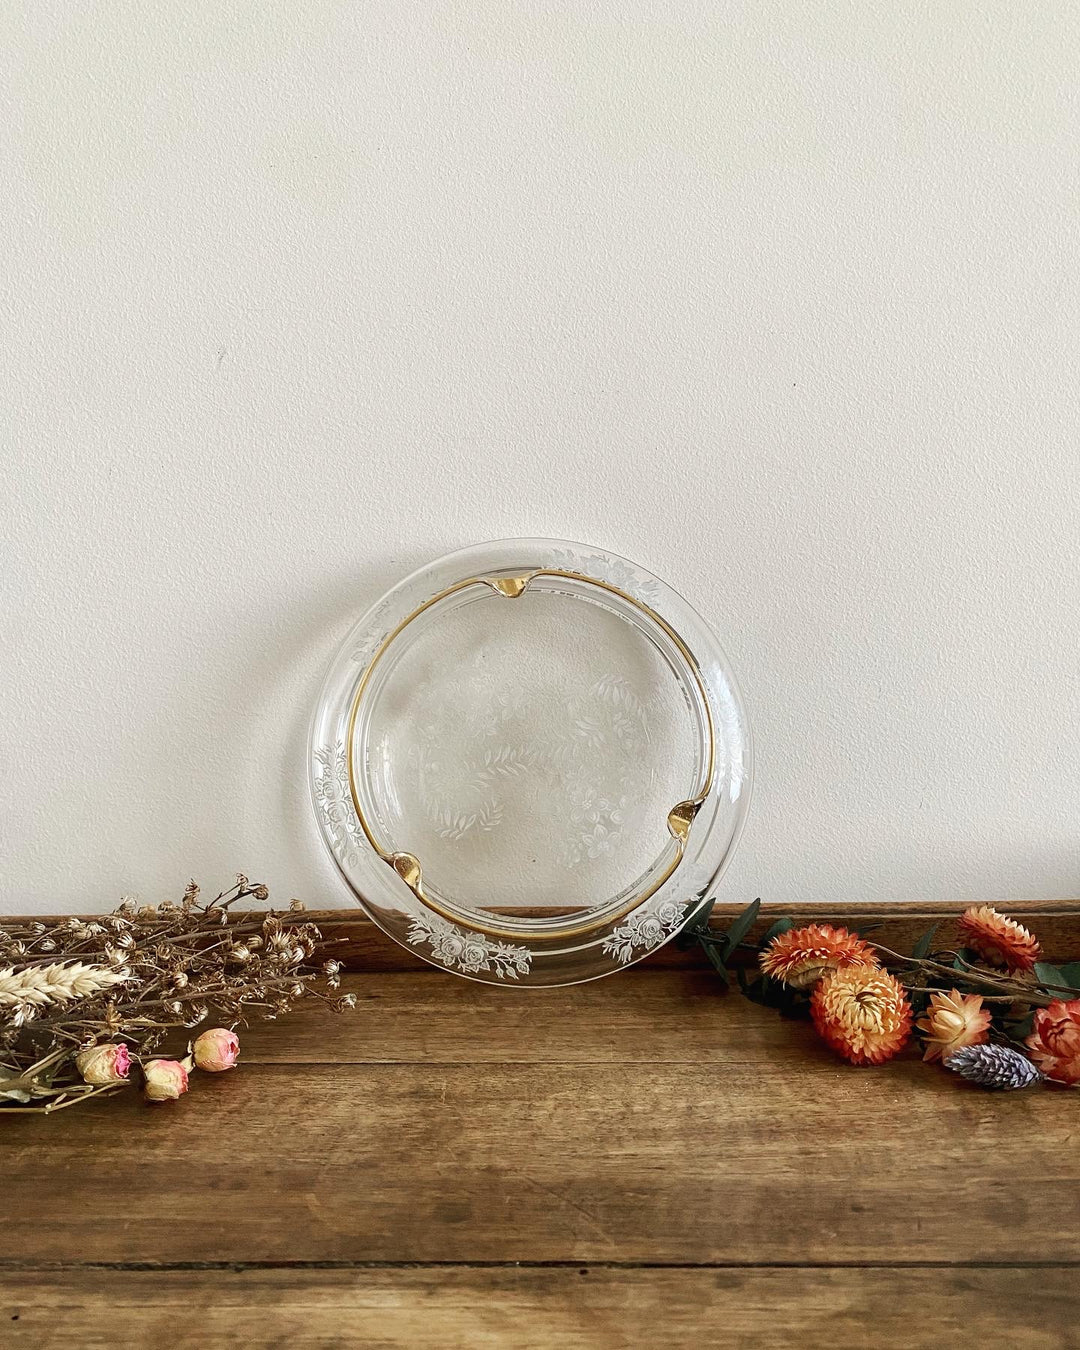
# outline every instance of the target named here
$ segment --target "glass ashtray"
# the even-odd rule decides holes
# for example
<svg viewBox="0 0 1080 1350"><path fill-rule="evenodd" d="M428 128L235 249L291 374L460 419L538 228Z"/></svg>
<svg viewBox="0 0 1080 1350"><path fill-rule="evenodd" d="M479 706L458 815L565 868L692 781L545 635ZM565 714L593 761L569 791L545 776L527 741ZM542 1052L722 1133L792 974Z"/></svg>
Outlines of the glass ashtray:
<svg viewBox="0 0 1080 1350"><path fill-rule="evenodd" d="M674 937L705 903L732 854L746 811L751 775L749 726L729 666L710 628L673 589L635 564L598 549L561 541L516 539L471 546L425 566L395 586L357 623L334 660L318 701L311 734L310 781L316 816L325 843L362 908L388 934L438 967L497 984L560 985L595 978L629 966Z"/></svg>

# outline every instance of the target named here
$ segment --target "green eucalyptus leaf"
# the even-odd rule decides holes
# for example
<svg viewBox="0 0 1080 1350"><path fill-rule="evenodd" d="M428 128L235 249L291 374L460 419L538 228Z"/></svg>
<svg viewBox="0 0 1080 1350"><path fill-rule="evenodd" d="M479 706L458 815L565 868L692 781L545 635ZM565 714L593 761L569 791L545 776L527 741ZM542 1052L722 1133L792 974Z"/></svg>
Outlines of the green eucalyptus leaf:
<svg viewBox="0 0 1080 1350"><path fill-rule="evenodd" d="M922 959L926 958L931 949L931 945L941 923L935 923L919 937L912 950L912 956L917 959Z"/></svg>
<svg viewBox="0 0 1080 1350"><path fill-rule="evenodd" d="M1075 992L1080 993L1080 961L1074 961L1059 967L1062 978L1062 982Z"/></svg>
<svg viewBox="0 0 1080 1350"><path fill-rule="evenodd" d="M1034 1021L1034 1010L1022 1018L1007 1020L1004 1024L1006 1031L1017 1040L1023 1040L1031 1033Z"/></svg>
<svg viewBox="0 0 1080 1350"><path fill-rule="evenodd" d="M729 956L743 940L749 932L757 918L761 903L760 898L756 899L737 916L727 931L724 941L723 952L725 958Z"/></svg>
<svg viewBox="0 0 1080 1350"><path fill-rule="evenodd" d="M708 930L710 917L715 904L715 898L702 907L695 917L692 926L684 927L675 940L676 947L681 950L687 950L694 946L699 939L699 933ZM688 920L698 902L696 897L686 907L684 914L684 923Z"/></svg>
<svg viewBox="0 0 1080 1350"><path fill-rule="evenodd" d="M715 898L708 901L701 909L696 916L696 922L701 925L707 927L716 902ZM692 910L696 900L687 906L688 910Z"/></svg>
<svg viewBox="0 0 1080 1350"><path fill-rule="evenodd" d="M1034 973L1039 985L1044 987L1048 985L1059 987L1068 985L1064 970L1052 964L1044 962L1037 962L1034 967ZM1049 990L1050 995L1055 996L1055 990Z"/></svg>
<svg viewBox="0 0 1080 1350"><path fill-rule="evenodd" d="M761 1006L771 1007L776 1005L771 1002L764 977L752 980L740 979L740 987L743 994L751 1001Z"/></svg>
<svg viewBox="0 0 1080 1350"><path fill-rule="evenodd" d="M730 987L730 975L720 953L712 942L708 942L701 945L709 961L726 986Z"/></svg>
<svg viewBox="0 0 1080 1350"><path fill-rule="evenodd" d="M776 937L784 932L789 931L795 927L795 921L788 916L783 916L775 921L764 934L761 941L761 946L765 947Z"/></svg>

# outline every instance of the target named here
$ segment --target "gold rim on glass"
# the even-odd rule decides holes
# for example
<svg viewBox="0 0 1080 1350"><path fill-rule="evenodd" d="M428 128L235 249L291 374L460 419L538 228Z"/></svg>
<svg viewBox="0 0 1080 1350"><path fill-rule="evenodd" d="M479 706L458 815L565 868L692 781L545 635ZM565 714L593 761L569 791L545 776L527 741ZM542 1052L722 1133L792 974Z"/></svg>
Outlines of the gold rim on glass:
<svg viewBox="0 0 1080 1350"><path fill-rule="evenodd" d="M467 578L435 594L409 613L382 641L363 672L352 699L347 725L346 764L353 807L366 839L379 858L390 866L424 906L447 920L490 937L557 940L586 933L623 918L658 891L672 876L684 858L691 825L712 789L715 769L715 729L708 693L696 658L676 630L651 607L610 582L561 569L540 568L505 576ZM676 846L675 856L656 881L615 912L604 911L589 921L545 933L482 923L444 905L424 890L422 865L414 853L389 851L378 840L361 802L354 773L353 756L355 725L361 699L380 660L405 629L430 608L466 588L482 584L510 601L520 597L536 577L561 578L593 586L628 602L658 627L675 646L688 667L700 693L707 728L707 754L702 786L696 794L676 804L667 814L667 828Z"/></svg>

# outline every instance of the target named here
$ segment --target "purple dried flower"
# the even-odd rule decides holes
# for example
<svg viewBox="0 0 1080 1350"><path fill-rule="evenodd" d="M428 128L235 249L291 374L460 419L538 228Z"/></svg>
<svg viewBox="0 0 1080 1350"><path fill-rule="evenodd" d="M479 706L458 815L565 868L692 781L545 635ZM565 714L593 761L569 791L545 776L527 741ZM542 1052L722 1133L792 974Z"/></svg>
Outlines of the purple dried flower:
<svg viewBox="0 0 1080 1350"><path fill-rule="evenodd" d="M1010 1090L1022 1089L1042 1080L1043 1076L1030 1060L1014 1049L996 1044L981 1044L963 1048L954 1052L943 1060L945 1067L980 1085L993 1089Z"/></svg>

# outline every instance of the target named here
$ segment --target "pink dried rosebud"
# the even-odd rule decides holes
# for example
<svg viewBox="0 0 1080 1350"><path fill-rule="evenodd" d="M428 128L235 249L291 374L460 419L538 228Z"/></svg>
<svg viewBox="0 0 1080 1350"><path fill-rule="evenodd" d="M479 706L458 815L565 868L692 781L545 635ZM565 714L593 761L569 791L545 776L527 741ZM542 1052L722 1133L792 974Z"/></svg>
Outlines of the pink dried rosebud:
<svg viewBox="0 0 1080 1350"><path fill-rule="evenodd" d="M95 1086L104 1086L122 1083L128 1078L131 1062L128 1047L123 1043L98 1045L84 1050L76 1054L76 1066L84 1081Z"/></svg>
<svg viewBox="0 0 1080 1350"><path fill-rule="evenodd" d="M152 1101L164 1101L176 1099L188 1091L188 1072L182 1063L174 1060L155 1059L148 1062L144 1067L144 1089L146 1097Z"/></svg>
<svg viewBox="0 0 1080 1350"><path fill-rule="evenodd" d="M202 1032L195 1041L192 1048L196 1065L201 1069L213 1072L220 1072L233 1068L237 1062L239 1050L239 1041L235 1032L221 1028L215 1028Z"/></svg>

